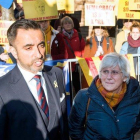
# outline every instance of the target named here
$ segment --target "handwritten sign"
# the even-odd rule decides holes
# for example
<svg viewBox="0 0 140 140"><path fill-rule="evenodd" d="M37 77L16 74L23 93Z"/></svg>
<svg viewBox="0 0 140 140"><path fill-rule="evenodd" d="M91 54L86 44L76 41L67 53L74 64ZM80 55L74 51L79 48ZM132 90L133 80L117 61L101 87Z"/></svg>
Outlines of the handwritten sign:
<svg viewBox="0 0 140 140"><path fill-rule="evenodd" d="M24 0L22 1L24 10L25 18L28 19L39 21L44 20L57 19L58 17L57 5L56 0Z"/></svg>
<svg viewBox="0 0 140 140"><path fill-rule="evenodd" d="M99 3L97 2L102 3L109 3L107 2L111 3L115 3L116 0L95 0L95 3Z"/></svg>
<svg viewBox="0 0 140 140"><path fill-rule="evenodd" d="M115 10L115 5L111 4L85 4L85 25L88 26L115 26L115 15L114 8Z"/></svg>
<svg viewBox="0 0 140 140"><path fill-rule="evenodd" d="M118 14L117 18L120 19L140 19L140 12L136 11L130 11L129 8L129 0L120 0L119 3L118 10Z"/></svg>
<svg viewBox="0 0 140 140"><path fill-rule="evenodd" d="M14 21L8 21L0 20L0 45L4 45L9 44L7 37L7 31L8 29Z"/></svg>
<svg viewBox="0 0 140 140"><path fill-rule="evenodd" d="M129 10L140 10L140 0L129 0Z"/></svg>
<svg viewBox="0 0 140 140"><path fill-rule="evenodd" d="M74 0L57 0L57 5L58 11L65 9L65 13L70 13L68 14L73 13L74 13Z"/></svg>

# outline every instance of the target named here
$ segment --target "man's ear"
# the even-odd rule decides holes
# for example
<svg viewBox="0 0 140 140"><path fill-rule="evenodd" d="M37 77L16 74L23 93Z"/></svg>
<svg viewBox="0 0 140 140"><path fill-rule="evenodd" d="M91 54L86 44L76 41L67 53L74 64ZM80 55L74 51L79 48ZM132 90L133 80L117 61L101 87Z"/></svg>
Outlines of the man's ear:
<svg viewBox="0 0 140 140"><path fill-rule="evenodd" d="M11 46L10 51L16 60L18 58L16 49L14 48L16 47Z"/></svg>

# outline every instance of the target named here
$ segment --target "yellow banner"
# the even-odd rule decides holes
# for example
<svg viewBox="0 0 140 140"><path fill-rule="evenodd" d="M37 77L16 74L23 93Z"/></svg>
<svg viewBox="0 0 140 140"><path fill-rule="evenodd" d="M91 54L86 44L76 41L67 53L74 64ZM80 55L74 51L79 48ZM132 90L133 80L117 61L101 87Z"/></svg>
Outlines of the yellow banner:
<svg viewBox="0 0 140 140"><path fill-rule="evenodd" d="M140 19L140 12L136 11L130 11L129 8L129 0L119 0L118 13L118 14L117 18L120 19Z"/></svg>
<svg viewBox="0 0 140 140"><path fill-rule="evenodd" d="M140 10L140 0L129 0L129 10Z"/></svg>
<svg viewBox="0 0 140 140"><path fill-rule="evenodd" d="M13 24L14 21L8 21L0 20L0 45L4 45L9 44L7 37L7 32L8 28L12 25L10 24Z"/></svg>
<svg viewBox="0 0 140 140"><path fill-rule="evenodd" d="M90 4L86 3L85 6L85 26L115 26L115 5L113 4Z"/></svg>
<svg viewBox="0 0 140 140"><path fill-rule="evenodd" d="M57 7L60 12L61 10L65 9L65 13L70 13L68 14L72 13L70 14L74 13L74 0L57 0Z"/></svg>
<svg viewBox="0 0 140 140"><path fill-rule="evenodd" d="M57 19L58 17L57 5L56 0L22 0L24 10L25 18L28 19L39 21L44 20Z"/></svg>

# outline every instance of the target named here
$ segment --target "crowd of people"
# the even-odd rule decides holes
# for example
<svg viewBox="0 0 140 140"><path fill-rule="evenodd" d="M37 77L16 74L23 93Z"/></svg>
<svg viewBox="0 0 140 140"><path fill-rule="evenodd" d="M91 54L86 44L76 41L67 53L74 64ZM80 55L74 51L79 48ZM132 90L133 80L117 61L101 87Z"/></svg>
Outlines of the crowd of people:
<svg viewBox="0 0 140 140"><path fill-rule="evenodd" d="M7 37L10 45L5 46L0 46L0 61L16 64L15 68L5 75L0 78L0 139L3 140L82 140L134 140L134 136L140 128L140 88L139 83L135 78L130 76L130 65L128 59L121 54L140 54L140 24L138 20L122 20L123 27L116 36L115 42L109 35L111 29L103 26L93 26L90 36L85 39L80 30L80 26L77 19L68 14L64 15L53 23L50 20L36 21L25 19L22 4L15 1L14 15L16 20L9 28L7 32ZM78 57L86 58L90 57L98 57L103 56L99 69L99 73L93 80L90 86L81 90L79 73L76 62L72 62L72 82L76 96L72 102L72 106L69 117L67 111L67 109L64 77L61 69L54 66L53 67L44 65L44 62L48 60L74 59Z"/></svg>

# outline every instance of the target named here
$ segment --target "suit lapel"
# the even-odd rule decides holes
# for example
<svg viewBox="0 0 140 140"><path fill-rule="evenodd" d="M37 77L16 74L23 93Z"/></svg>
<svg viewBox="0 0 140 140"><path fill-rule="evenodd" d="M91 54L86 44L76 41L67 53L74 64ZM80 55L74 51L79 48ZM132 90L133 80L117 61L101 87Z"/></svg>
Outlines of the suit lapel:
<svg viewBox="0 0 140 140"><path fill-rule="evenodd" d="M47 88L48 99L49 105L49 120L48 131L50 131L52 129L57 115L60 116L59 114L60 110L59 112L60 109L58 101L58 97L55 95L59 95L59 89L57 83L57 78L55 72L51 73L53 72L43 72L43 75L45 79Z"/></svg>
<svg viewBox="0 0 140 140"><path fill-rule="evenodd" d="M23 105L25 108L33 118L36 122L37 123L41 125L42 123L45 124L42 122L42 118L38 109L37 105L33 96L28 87L28 86L25 81L21 73L17 67L18 66L16 66L14 71L12 72L10 84L11 87L14 92L15 96L15 98L23 103ZM29 110L29 109L26 103L30 104L33 108L33 110ZM32 115L34 114L37 116Z"/></svg>

